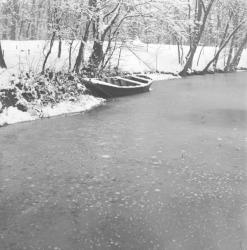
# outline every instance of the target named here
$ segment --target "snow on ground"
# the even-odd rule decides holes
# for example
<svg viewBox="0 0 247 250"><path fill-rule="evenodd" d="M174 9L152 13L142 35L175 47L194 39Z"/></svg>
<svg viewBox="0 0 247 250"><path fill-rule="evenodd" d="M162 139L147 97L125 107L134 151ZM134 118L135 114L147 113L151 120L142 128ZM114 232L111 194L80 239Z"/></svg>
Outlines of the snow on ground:
<svg viewBox="0 0 247 250"><path fill-rule="evenodd" d="M155 44L151 44L147 45L138 40L126 45L121 51L121 55L119 64L119 68L123 71L132 73L136 72L159 71L178 73L182 67L178 62L177 50L177 46L173 45ZM2 47L4 51L6 63L8 67L7 71L0 69L0 88L6 87L13 74L18 75L18 72L23 71L27 71L40 72L45 52L47 51L49 43L48 41L2 41ZM58 48L58 42L55 42L51 55L47 63L47 67L56 70L68 70L68 65L69 51L68 42L64 41L62 48L62 55L60 59L57 58ZM211 59L215 53L215 48L211 47L198 47L193 64L193 68L197 70L203 69ZM245 50L241 59L239 67L247 67L247 50ZM73 49L73 58L75 59L79 46L79 41L75 41ZM93 44L89 43L85 52L85 57L88 58ZM111 64L114 67L117 63L119 54L117 50ZM225 59L224 53L222 53L217 67L221 68ZM188 47L184 46L184 56L188 50ZM72 65L74 65L74 61L72 61Z"/></svg>
<svg viewBox="0 0 247 250"><path fill-rule="evenodd" d="M145 73L145 75L155 81L165 80L169 80L181 78L179 75L166 74L154 73Z"/></svg>
<svg viewBox="0 0 247 250"><path fill-rule="evenodd" d="M100 98L96 98L92 96L88 95L82 95L77 102L64 101L53 106L49 105L40 109L36 110L37 109L31 109L27 112L23 112L19 110L15 107L8 107L10 108L4 110L3 113L0 113L0 126L2 126L8 124L13 124L19 122L31 121L34 120L42 118L56 116L71 113L79 112L83 112L91 109L97 106L98 106L104 102L104 100Z"/></svg>
<svg viewBox="0 0 247 250"><path fill-rule="evenodd" d="M137 44L131 45L123 49L121 54L122 54L120 62L120 69L124 71L131 72L138 72L153 71L178 73L182 70L182 66L178 63L178 57L177 46L173 45L151 44L148 45L141 43ZM204 69L205 67L215 54L215 47L201 47L199 46L195 55L193 63L193 69L198 71ZM218 69L223 69L226 59L226 53L222 52L217 65ZM239 67L247 67L247 50L245 50L242 57L240 62ZM184 45L184 57L188 51L189 47Z"/></svg>
<svg viewBox="0 0 247 250"><path fill-rule="evenodd" d="M119 63L120 70L131 73L140 73L160 71L177 74L183 67L178 63L177 46L173 45L151 44L147 45L138 40L126 45L121 51L121 57ZM0 69L0 89L10 87L10 81L21 72L25 72L30 71L40 73L45 53L48 50L49 41L2 41L2 47L4 51L5 59L8 69ZM52 107L48 106L42 109L42 117L46 117L64 114L74 112L79 112L87 110L102 103L102 100L92 97L86 96L82 96L79 102L74 103L70 102L64 102ZM60 59L57 58L58 48L58 43L55 42L53 50L47 63L47 67L56 70L68 70L68 65L69 51L68 42L64 41L62 48L62 55ZM34 113L25 113L14 108L9 108L0 115L0 125L37 119L41 116ZM211 47L199 47L193 63L194 70L200 70L204 68L215 53L215 48ZM151 73L146 75L155 80L164 80L178 78L179 76L168 74L163 74ZM247 67L247 50L245 50L241 59L239 67ZM116 51L111 63L112 68L117 65L120 51ZM78 51L79 41L74 43L72 58L75 58ZM222 68L225 58L224 53L222 53L217 67ZM89 57L92 45L90 42L86 49L85 56L87 59ZM184 56L189 48L184 47ZM74 60L71 64L74 65Z"/></svg>
<svg viewBox="0 0 247 250"><path fill-rule="evenodd" d="M19 122L30 121L36 119L31 114L27 112L23 112L19 110L15 107L9 107L9 108L4 110L3 113L0 113L0 126L2 126L8 124L13 124Z"/></svg>
<svg viewBox="0 0 247 250"><path fill-rule="evenodd" d="M246 48L243 52L239 65L239 68L247 68L247 50Z"/></svg>
<svg viewBox="0 0 247 250"><path fill-rule="evenodd" d="M82 95L79 100L76 102L65 101L54 106L49 105L43 108L42 109L42 116L44 117L48 117L60 115L69 113L73 113L86 111L91 109L94 107L98 106L104 102L104 100L100 98L96 98L92 96L88 95Z"/></svg>

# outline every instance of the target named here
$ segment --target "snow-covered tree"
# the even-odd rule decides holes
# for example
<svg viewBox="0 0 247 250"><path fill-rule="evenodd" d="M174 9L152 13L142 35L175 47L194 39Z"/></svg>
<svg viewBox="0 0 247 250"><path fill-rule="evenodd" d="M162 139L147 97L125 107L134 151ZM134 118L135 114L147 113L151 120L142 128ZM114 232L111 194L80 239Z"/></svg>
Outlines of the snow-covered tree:
<svg viewBox="0 0 247 250"><path fill-rule="evenodd" d="M194 16L194 21L191 34L190 35L191 45L188 53L186 57L186 62L183 69L180 73L182 75L186 75L190 69L192 69L193 60L198 46L201 40L203 34L205 30L207 21L210 13L211 13L213 5L218 0L196 0L195 2L194 11L195 9Z"/></svg>

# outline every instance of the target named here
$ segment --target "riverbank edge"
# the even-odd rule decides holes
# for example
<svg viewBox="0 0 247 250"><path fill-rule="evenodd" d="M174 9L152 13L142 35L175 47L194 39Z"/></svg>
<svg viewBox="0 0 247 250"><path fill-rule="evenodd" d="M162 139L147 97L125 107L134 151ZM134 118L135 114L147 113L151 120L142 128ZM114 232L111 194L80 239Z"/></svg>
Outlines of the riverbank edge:
<svg viewBox="0 0 247 250"><path fill-rule="evenodd" d="M0 128L3 127L14 124L49 118L52 117L70 115L68 114L83 113L89 111L99 106L104 104L106 100L104 99L93 97L91 94L80 95L77 101L72 102L68 100L58 103L55 105L47 105L44 109L39 111L39 116L35 110L35 109L24 111L20 110L16 107L10 106L2 111L0 114ZM189 73L185 76L181 76L177 73L171 72L147 72L143 74L149 77L154 81L165 81L185 78L195 76L199 76L217 74L226 74L242 72L246 72L247 68L240 68L233 72L225 72L220 70L214 71L202 72L204 71L194 71ZM139 71L135 74L141 74Z"/></svg>
<svg viewBox="0 0 247 250"><path fill-rule="evenodd" d="M223 74L228 74L240 72L246 72L247 70L247 68L239 68L235 71L226 71L218 69L214 71L210 70L206 71L194 70L191 72L186 73L186 75L179 75L183 78L191 76L196 76L200 75L201 76L206 75Z"/></svg>

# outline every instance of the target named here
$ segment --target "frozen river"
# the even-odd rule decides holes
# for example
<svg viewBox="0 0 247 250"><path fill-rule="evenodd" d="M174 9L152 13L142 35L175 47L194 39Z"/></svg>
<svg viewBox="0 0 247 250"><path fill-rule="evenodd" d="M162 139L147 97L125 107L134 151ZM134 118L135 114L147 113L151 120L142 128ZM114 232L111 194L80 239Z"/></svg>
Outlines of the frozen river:
<svg viewBox="0 0 247 250"><path fill-rule="evenodd" d="M85 114L79 114L8 126L0 129L0 250L87 250L91 249L102 250L114 249L131 250L243 250L247 249L247 161L246 157L247 133L247 73L235 73L204 76L154 83L150 93L113 100L100 107Z"/></svg>

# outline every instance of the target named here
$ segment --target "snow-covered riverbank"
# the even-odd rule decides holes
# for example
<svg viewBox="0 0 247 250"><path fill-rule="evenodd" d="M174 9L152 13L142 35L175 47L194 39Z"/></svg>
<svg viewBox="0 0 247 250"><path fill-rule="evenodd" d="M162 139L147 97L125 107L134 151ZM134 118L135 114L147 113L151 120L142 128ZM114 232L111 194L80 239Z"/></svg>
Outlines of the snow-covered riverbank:
<svg viewBox="0 0 247 250"><path fill-rule="evenodd" d="M24 88L28 88L28 92L33 99L26 109L27 110L18 109L18 105L24 106L22 102L16 106L11 104L5 107L1 103L0 97L0 126L6 124L10 124L69 113L86 111L104 102L103 100L91 96L79 89L71 83L68 88L66 80L54 87L53 83L47 85L47 81L39 78L37 81L32 77L26 80ZM133 42L128 46L122 49L119 64L119 69L124 72L135 73L143 73L155 80L166 80L179 78L178 73L181 69L181 66L178 62L177 53L177 46L173 45L167 45L153 44L145 45L138 40ZM18 81L22 81L24 72L33 72L30 74L39 74L44 56L43 51L47 49L48 41L2 41L2 45L8 69L0 69L0 91L4 89L12 89L14 85L17 90L17 99L19 99L18 92L19 92ZM47 67L54 71L67 71L68 67L68 43L63 41L62 55L60 59L57 58L57 45L56 43L47 64ZM194 61L193 70L202 70L215 53L215 49L211 47L198 48ZM35 90L42 88L40 80L44 86L42 90L45 90L45 96L53 100L43 105L35 98L41 94ZM245 50L240 62L240 67L247 67L247 50ZM117 64L119 54L115 53L111 62L112 66ZM223 52L219 60L218 67L221 68L225 60ZM90 42L86 49L85 53L86 59L90 54ZM73 54L76 55L78 48L76 41L73 50ZM172 74L147 73L148 72L171 72ZM57 92L63 97L56 100ZM76 98L72 95L76 91ZM184 47L185 54L188 48ZM21 79L17 78L22 74ZM61 85L63 93L61 95Z"/></svg>
<svg viewBox="0 0 247 250"><path fill-rule="evenodd" d="M91 95L82 82L80 78L75 75L64 73L60 73L54 74L50 71L43 75L41 74L31 74L28 76L23 73L20 78L16 77L10 82L8 87L0 90L0 126L20 122L33 120L70 113L81 112L89 110L103 103L104 99L97 98Z"/></svg>
<svg viewBox="0 0 247 250"><path fill-rule="evenodd" d="M48 105L38 110L38 109L33 108L25 112L20 110L15 107L11 107L4 109L2 113L0 113L0 126L3 126L8 124L12 124L20 122L30 121L38 119L67 114L70 113L77 113L87 111L104 103L104 99L96 98L90 95L84 95L80 97L78 101L74 102L66 101L59 103L55 105Z"/></svg>
<svg viewBox="0 0 247 250"><path fill-rule="evenodd" d="M40 102L36 102L30 105L26 105L27 110L21 110L17 108L17 106L11 106L3 108L1 102L0 98L0 111L3 110L0 113L0 126L22 122L31 121L44 118L72 113L77 113L87 111L92 109L100 105L104 104L105 100L101 98L97 98L91 95L86 94L82 94L74 100L72 101L69 100L61 101L55 104L41 105L40 106ZM155 81L162 80L169 80L179 78L179 76L168 74L163 74L151 73L145 75L151 78ZM16 96L20 96L22 97L17 97L18 99L17 103L21 103L23 106L23 100L26 104L26 100L24 100L20 93ZM1 95L1 89L0 92Z"/></svg>

